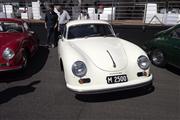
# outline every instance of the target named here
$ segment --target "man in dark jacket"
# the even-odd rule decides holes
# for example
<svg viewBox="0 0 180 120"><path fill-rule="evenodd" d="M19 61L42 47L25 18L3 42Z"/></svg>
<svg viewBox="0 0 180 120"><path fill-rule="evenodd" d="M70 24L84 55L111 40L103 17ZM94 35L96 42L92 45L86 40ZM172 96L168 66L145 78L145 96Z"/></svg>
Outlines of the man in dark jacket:
<svg viewBox="0 0 180 120"><path fill-rule="evenodd" d="M47 6L48 11L45 16L45 27L47 31L47 43L49 47L54 47L54 43L56 39L56 35L58 24L58 16L54 11L54 5L50 4Z"/></svg>

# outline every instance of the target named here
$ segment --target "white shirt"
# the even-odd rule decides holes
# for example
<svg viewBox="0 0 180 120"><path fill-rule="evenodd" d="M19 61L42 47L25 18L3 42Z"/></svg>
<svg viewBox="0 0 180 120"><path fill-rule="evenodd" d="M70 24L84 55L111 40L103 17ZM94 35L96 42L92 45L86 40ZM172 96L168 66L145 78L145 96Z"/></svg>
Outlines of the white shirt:
<svg viewBox="0 0 180 120"><path fill-rule="evenodd" d="M59 11L58 16L58 23L61 24L66 24L70 19L70 17L67 11L65 10L64 9L61 15Z"/></svg>
<svg viewBox="0 0 180 120"><path fill-rule="evenodd" d="M89 19L88 15L85 15L81 13L78 18L78 20L85 20Z"/></svg>

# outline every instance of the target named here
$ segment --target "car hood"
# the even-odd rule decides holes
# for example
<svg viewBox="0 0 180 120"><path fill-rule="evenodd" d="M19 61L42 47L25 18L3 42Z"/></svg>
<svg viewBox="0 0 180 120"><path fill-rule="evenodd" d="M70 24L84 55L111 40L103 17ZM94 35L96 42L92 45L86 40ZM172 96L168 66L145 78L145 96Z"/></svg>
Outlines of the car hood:
<svg viewBox="0 0 180 120"><path fill-rule="evenodd" d="M4 48L2 47L7 46L13 42L14 44L14 42L18 42L24 39L24 35L21 33L0 33L0 48Z"/></svg>
<svg viewBox="0 0 180 120"><path fill-rule="evenodd" d="M124 69L127 65L127 57L124 49L122 44L121 43L121 39L113 37L94 37L92 38L86 38L75 40L70 42L70 45L77 51L84 56L89 59L99 68L106 71L116 71Z"/></svg>

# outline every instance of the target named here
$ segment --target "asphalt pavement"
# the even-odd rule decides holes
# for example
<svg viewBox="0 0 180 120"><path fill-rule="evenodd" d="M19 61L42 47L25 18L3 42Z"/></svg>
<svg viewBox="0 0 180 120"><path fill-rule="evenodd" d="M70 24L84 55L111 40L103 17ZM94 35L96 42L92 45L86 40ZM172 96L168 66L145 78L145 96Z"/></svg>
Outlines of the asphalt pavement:
<svg viewBox="0 0 180 120"><path fill-rule="evenodd" d="M0 120L180 120L180 70L171 66L164 68L159 68L152 65L152 72L154 76L154 87L148 90L141 89L143 88L131 90L103 94L89 95L77 95L68 90L65 85L63 74L60 70L59 63L57 56L57 48L48 49L42 46L32 60L31 64L26 73L13 72L0 74ZM116 33L119 32L122 37L140 46L146 41L151 39L154 33L163 29L162 27L157 27L131 26L115 26ZM36 25L33 28L37 33L40 39L40 44L45 45L45 30L41 27L44 25Z"/></svg>

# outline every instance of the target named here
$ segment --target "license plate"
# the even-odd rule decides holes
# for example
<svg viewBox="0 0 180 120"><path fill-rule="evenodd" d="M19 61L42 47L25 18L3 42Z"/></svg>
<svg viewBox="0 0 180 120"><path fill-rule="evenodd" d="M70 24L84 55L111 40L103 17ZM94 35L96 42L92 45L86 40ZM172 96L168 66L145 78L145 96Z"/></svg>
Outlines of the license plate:
<svg viewBox="0 0 180 120"><path fill-rule="evenodd" d="M115 76L108 76L106 79L108 84L112 84L119 83L128 82L127 75L119 75Z"/></svg>

